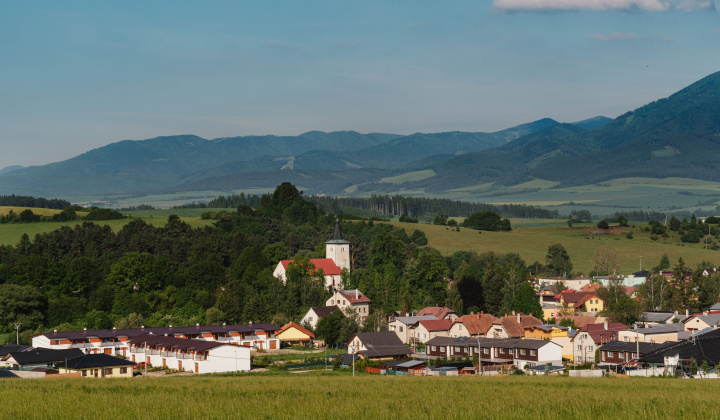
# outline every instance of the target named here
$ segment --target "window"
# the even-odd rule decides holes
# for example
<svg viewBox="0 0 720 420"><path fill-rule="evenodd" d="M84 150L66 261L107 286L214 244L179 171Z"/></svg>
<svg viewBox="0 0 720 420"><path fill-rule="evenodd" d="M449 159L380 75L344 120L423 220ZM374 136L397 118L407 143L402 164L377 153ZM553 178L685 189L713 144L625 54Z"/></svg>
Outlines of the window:
<svg viewBox="0 0 720 420"><path fill-rule="evenodd" d="M435 346L430 346L430 351L434 352L436 351Z"/></svg>
<svg viewBox="0 0 720 420"><path fill-rule="evenodd" d="M463 329L462 326L463 328L462 324L458 324L458 330L462 330Z"/></svg>
<svg viewBox="0 0 720 420"><path fill-rule="evenodd" d="M521 355L526 355L526 351L525 349L521 349L520 352Z"/></svg>
<svg viewBox="0 0 720 420"><path fill-rule="evenodd" d="M112 375L113 371L113 369L111 368L105 368L104 370L104 374L107 375Z"/></svg>
<svg viewBox="0 0 720 420"><path fill-rule="evenodd" d="M439 351L441 352L445 352L446 350L444 346L440 346Z"/></svg>
<svg viewBox="0 0 720 420"><path fill-rule="evenodd" d="M399 329L400 332L403 332L404 331L402 326L400 326Z"/></svg>
<svg viewBox="0 0 720 420"><path fill-rule="evenodd" d="M532 356L536 356L536 350L530 350L530 355Z"/></svg>
<svg viewBox="0 0 720 420"><path fill-rule="evenodd" d="M121 367L120 370L120 374L127 374L127 367Z"/></svg>
<svg viewBox="0 0 720 420"><path fill-rule="evenodd" d="M461 351L459 346L456 346L455 348L455 352L459 352Z"/></svg>
<svg viewBox="0 0 720 420"><path fill-rule="evenodd" d="M489 350L488 348L484 348L483 351L484 354L489 354Z"/></svg>
<svg viewBox="0 0 720 420"><path fill-rule="evenodd" d="M313 321L313 317L308 317L308 322L312 323Z"/></svg>
<svg viewBox="0 0 720 420"><path fill-rule="evenodd" d="M87 370L82 370L82 376L85 377L87 376Z"/></svg>
<svg viewBox="0 0 720 420"><path fill-rule="evenodd" d="M610 351L608 352L606 353L608 353L608 357L612 358L613 356L614 358L614 352Z"/></svg>
<svg viewBox="0 0 720 420"><path fill-rule="evenodd" d="M580 351L582 350L582 346L580 343L577 347L577 350Z"/></svg>

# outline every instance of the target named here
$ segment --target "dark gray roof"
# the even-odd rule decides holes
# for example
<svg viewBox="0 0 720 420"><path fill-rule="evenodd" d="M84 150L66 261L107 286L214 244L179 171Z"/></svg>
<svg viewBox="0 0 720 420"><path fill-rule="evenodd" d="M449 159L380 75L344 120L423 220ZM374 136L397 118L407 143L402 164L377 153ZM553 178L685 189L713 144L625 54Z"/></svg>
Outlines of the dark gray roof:
<svg viewBox="0 0 720 420"><path fill-rule="evenodd" d="M50 339L69 339L73 340L91 337L106 338L128 337L130 338L144 334L166 335L171 336L175 334L191 335L195 335L203 333L227 333L231 332L248 333L255 331L274 332L280 329L276 325L269 323L258 323L256 324L226 325L194 326L180 327L152 327L117 330L94 330L44 333L40 334Z"/></svg>
<svg viewBox="0 0 720 420"><path fill-rule="evenodd" d="M130 361L109 355L100 353L101 354L89 354L67 360L67 367L71 369L77 369L98 368L120 366L131 366L135 364ZM63 361L56 364L56 368L65 368L65 362Z"/></svg>
<svg viewBox="0 0 720 420"><path fill-rule="evenodd" d="M648 353L641 357L640 361L649 363L658 364L664 363L664 358L678 355L681 360L688 360L694 357L698 365L701 365L706 359L709 365L714 366L720 363L720 330L715 329L702 334L696 334L691 338L678 342L673 342L665 343L659 348Z"/></svg>
<svg viewBox="0 0 720 420"><path fill-rule="evenodd" d="M350 242L346 240L343 239L339 223L339 219L336 219L336 222L333 237L331 240L326 242L327 243L342 244L349 244Z"/></svg>
<svg viewBox="0 0 720 420"><path fill-rule="evenodd" d="M353 359L356 361L360 360L360 355L356 354L343 354L341 358L341 364L347 366L351 365L353 361Z"/></svg>
<svg viewBox="0 0 720 420"><path fill-rule="evenodd" d="M625 351L632 352L636 352L639 346L640 353L644 354L649 352L660 348L666 345L665 343L658 343L638 342L640 343L631 342L611 341L613 342L606 343L599 347L599 350L614 351L624 352Z"/></svg>
<svg viewBox="0 0 720 420"><path fill-rule="evenodd" d="M0 369L0 378L18 378L18 376L10 370L6 369Z"/></svg>
<svg viewBox="0 0 720 420"><path fill-rule="evenodd" d="M165 336L160 336L149 334L145 334L132 338L129 343L135 345L142 344L151 347L159 347L176 350L186 350L198 352L204 351L227 344L223 342L191 339L187 339Z"/></svg>
<svg viewBox="0 0 720 420"><path fill-rule="evenodd" d="M7 344L1 347L0 348L0 359L4 356L12 352L18 352L27 350L32 348L32 347L25 345L11 344Z"/></svg>
<svg viewBox="0 0 720 420"><path fill-rule="evenodd" d="M391 357L408 355L412 352L399 338L393 331L386 331L384 332L373 332L357 333L356 336L367 350L360 351L359 353L366 357L372 358L381 357Z"/></svg>
<svg viewBox="0 0 720 420"><path fill-rule="evenodd" d="M53 363L80 356L84 354L81 349L47 349L33 348L35 349L16 352L10 352L7 356L11 357L20 365L43 363Z"/></svg>
<svg viewBox="0 0 720 420"><path fill-rule="evenodd" d="M648 311L642 313L640 317L640 322L650 322L663 323L667 321L673 317L674 313L670 311Z"/></svg>
<svg viewBox="0 0 720 420"><path fill-rule="evenodd" d="M663 333L684 331L686 326L682 323L674 323L672 324L661 324L646 328L641 328L629 330L633 332L637 332L641 334L659 334Z"/></svg>

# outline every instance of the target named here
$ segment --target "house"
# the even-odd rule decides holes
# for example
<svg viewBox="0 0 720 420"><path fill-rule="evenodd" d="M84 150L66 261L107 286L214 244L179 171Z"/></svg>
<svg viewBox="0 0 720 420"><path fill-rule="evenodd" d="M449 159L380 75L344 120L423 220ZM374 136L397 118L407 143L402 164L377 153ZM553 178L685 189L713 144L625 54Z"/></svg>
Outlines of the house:
<svg viewBox="0 0 720 420"><path fill-rule="evenodd" d="M602 324L588 324L579 330L577 334L571 340L573 343L573 360L577 363L586 363L595 361L595 352L601 345L613 341L618 341L619 331L630 329L622 323L611 323L606 321Z"/></svg>
<svg viewBox="0 0 720 420"><path fill-rule="evenodd" d="M562 315L556 319L559 324L563 320L568 320L573 322L578 329L581 329L586 326L590 324L601 324L608 320L606 317L582 316L574 316Z"/></svg>
<svg viewBox="0 0 720 420"><path fill-rule="evenodd" d="M215 373L241 371L249 371L251 351L250 347L216 341L210 341L163 336L152 334L143 334L130 339L130 356L132 362L145 362L149 365L198 373Z"/></svg>
<svg viewBox="0 0 720 420"><path fill-rule="evenodd" d="M322 259L311 259L310 261L314 267L309 273L312 277L322 270L325 280L325 287L336 289L342 288L342 270L350 271L350 241L343 239L339 224L339 220L336 219L335 229L334 234L332 239L326 242L326 258ZM286 272L289 265L293 263L293 260L283 260L278 263L273 273L274 276L281 279L284 284L287 280Z"/></svg>
<svg viewBox="0 0 720 420"><path fill-rule="evenodd" d="M423 316L396 317L390 321L388 327L389 331L394 332L403 343L411 343L415 338L415 332L414 330L419 321L430 320L437 320L436 316L430 315L421 315Z"/></svg>
<svg viewBox="0 0 720 420"><path fill-rule="evenodd" d="M571 340L574 336L576 332L568 327L555 324L542 324L523 327L526 339L536 339L552 341L562 347L562 357L572 360L573 356L573 344Z"/></svg>
<svg viewBox="0 0 720 420"><path fill-rule="evenodd" d="M658 348L663 347L658 343L643 342L633 343L618 341L613 341L604 344L599 348L600 354L599 366L603 366L622 365L634 360L638 359L638 348L640 356L642 356Z"/></svg>
<svg viewBox="0 0 720 420"><path fill-rule="evenodd" d="M561 307L564 308L560 311L572 314L577 314L580 312L590 312L596 314L604 310L605 306L603 300L599 298L595 292L569 292L565 291L557 296Z"/></svg>
<svg viewBox="0 0 720 420"><path fill-rule="evenodd" d="M668 342L655 349L641 356L639 360L642 363L646 363L653 367L665 366L663 373L673 374L677 368L684 373L689 373L688 368L693 358L699 368L705 362L712 367L720 364L720 329L715 329L697 333L692 338L677 342Z"/></svg>
<svg viewBox="0 0 720 420"><path fill-rule="evenodd" d="M491 315L482 312L478 314L472 313L455 319L454 322L449 331L449 336L454 337L485 337L497 318Z"/></svg>
<svg viewBox="0 0 720 420"><path fill-rule="evenodd" d="M525 315L521 313L517 313L510 316L505 316L493 322L492 326L485 336L495 338L521 338L525 337L525 332L523 328L526 326L539 325L543 323L542 321L531 315Z"/></svg>
<svg viewBox="0 0 720 420"><path fill-rule="evenodd" d="M714 329L720 327L720 313L704 313L702 314L692 315L682 321L685 327L685 331L691 331L695 332L710 328Z"/></svg>
<svg viewBox="0 0 720 420"><path fill-rule="evenodd" d="M346 312L346 308L350 308L356 312L359 316L360 324L366 319L369 314L369 308L371 300L357 289L351 290L336 290L332 296L326 301L326 306L337 306L341 311Z"/></svg>
<svg viewBox="0 0 720 420"><path fill-rule="evenodd" d="M479 354L481 363L485 365L507 365L512 364L520 370L526 367L549 364L562 364L561 346L546 340L524 339L498 339L475 337L477 338L461 337L457 338L449 337L436 337L426 342L426 353L429 358L471 358Z"/></svg>
<svg viewBox="0 0 720 420"><path fill-rule="evenodd" d="M347 344L348 352L360 354L364 359L378 360L387 359L391 359L399 357L405 357L413 353L411 349L401 342L396 333L390 331L374 332L356 333Z"/></svg>
<svg viewBox="0 0 720 420"><path fill-rule="evenodd" d="M267 323L236 325L223 325L176 327L144 327L132 329L91 330L43 333L32 337L33 346L38 348L65 349L73 348L80 349L85 353L101 353L128 357L131 339L139 335L150 334L209 341L216 341L260 349L279 349L280 341L275 337L275 333L279 328L273 324Z"/></svg>
<svg viewBox="0 0 720 420"><path fill-rule="evenodd" d="M453 320L459 317L457 315L452 309L444 307L427 307L420 310L416 315L418 316L431 315L438 319L449 319Z"/></svg>
<svg viewBox="0 0 720 420"><path fill-rule="evenodd" d="M295 344L301 344L310 343L315 337L314 333L293 322L289 322L276 332L276 337L282 342L290 345Z"/></svg>
<svg viewBox="0 0 720 420"><path fill-rule="evenodd" d="M1 347L0 348L0 359L1 359L6 355L9 353L13 352L17 352L24 351L32 349L32 347L26 345L22 345L9 343Z"/></svg>
<svg viewBox="0 0 720 420"><path fill-rule="evenodd" d="M3 366L18 370L31 370L35 368L52 368L54 364L62 361L80 356L84 354L80 349L57 349L33 348L15 352L11 351L4 356L0 360Z"/></svg>
<svg viewBox="0 0 720 420"><path fill-rule="evenodd" d="M655 325L664 324L668 324L682 321L689 316L687 312L684 316L672 311L646 311L641 314L638 321L634 324L636 328L647 328Z"/></svg>
<svg viewBox="0 0 720 420"><path fill-rule="evenodd" d="M618 341L627 342L633 342L662 343L668 341L678 341L681 334L685 332L685 325L681 323L675 323L673 324L660 324L645 328L638 328L627 330L623 330L619 332Z"/></svg>
<svg viewBox="0 0 720 420"><path fill-rule="evenodd" d="M583 287L591 283L592 279L589 277L582 276L578 276L572 279L567 279L563 280L563 284L569 289L572 289L578 291Z"/></svg>
<svg viewBox="0 0 720 420"><path fill-rule="evenodd" d="M308 310L301 320L299 324L310 326L313 330L317 328L317 325L319 321L334 312L340 309L336 304L331 306L314 307L308 308Z"/></svg>
<svg viewBox="0 0 720 420"><path fill-rule="evenodd" d="M78 373L82 377L92 377L97 378L101 377L116 378L124 377L129 378L133 378L133 362L121 358L101 353L99 354L84 354L80 356L57 363L55 367L60 374L69 374Z"/></svg>
<svg viewBox="0 0 720 420"><path fill-rule="evenodd" d="M448 336L449 330L453 324L453 319L437 319L435 320L424 320L418 321L417 325L414 329L414 336L416 341L424 343L435 336Z"/></svg>

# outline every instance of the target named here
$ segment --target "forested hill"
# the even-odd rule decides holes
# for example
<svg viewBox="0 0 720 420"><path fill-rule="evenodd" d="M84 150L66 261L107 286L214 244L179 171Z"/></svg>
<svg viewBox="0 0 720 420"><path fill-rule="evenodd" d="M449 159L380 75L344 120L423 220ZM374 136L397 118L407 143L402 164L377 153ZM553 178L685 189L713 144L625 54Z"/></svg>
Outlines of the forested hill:
<svg viewBox="0 0 720 420"><path fill-rule="evenodd" d="M605 180L627 177L648 177L652 178L681 177L715 181L720 181L720 168L710 156L720 156L720 72L711 75L670 96L629 112L602 126L588 130L579 125L558 124L520 138L499 148L456 157L432 166L437 175L407 187L441 190L451 185L455 188L487 182L497 182L507 185L515 185L535 178L558 181L565 185L585 185Z"/></svg>
<svg viewBox="0 0 720 420"><path fill-rule="evenodd" d="M322 305L330 295L321 276L307 270L310 258L324 258L324 243L332 237L336 218L305 199L292 184L279 185L273 194L264 195L257 210L242 204L227 213L216 213L215 226L193 229L175 216L170 216L165 226L153 227L139 219L133 220L115 234L110 227L89 222L38 235L31 239L26 234L16 246L0 247L0 334L13 331L12 322L20 322L25 342L32 333L60 330L96 329L153 326L262 322L272 322L279 326L291 320L298 321L309 307ZM446 259L437 251L423 246L428 240L421 231L409 232L387 224L357 221L340 223L343 235L351 244L352 271L343 278L345 288L359 288L372 300L371 313L363 327L373 331L393 310L411 311L430 305L450 305L460 313L464 306L497 314L514 306L511 298L528 278L525 263L516 255L476 255L467 251ZM298 269L288 269L287 285L271 275L279 260L294 258ZM463 274L462 289L448 290L445 279L459 268ZM359 326L352 319L343 324L343 335L353 334ZM490 279L480 293L480 282L484 275ZM531 290L531 301L537 303ZM514 276L508 281L510 269Z"/></svg>
<svg viewBox="0 0 720 420"><path fill-rule="evenodd" d="M119 193L135 193L170 189L176 191L201 188L209 184L221 185L214 188L236 189L246 187L248 183L263 187L274 186L284 181L300 181L307 178L317 191L324 192L347 186L347 179L375 181L389 173L376 170L420 166L459 154L475 152L499 146L530 133L557 124L553 119L544 119L493 133L469 133L457 132L426 134L418 133L406 136L390 134L362 134L354 132L310 132L294 137L261 136L239 137L208 140L192 135L162 137L139 141L126 140L93 150L65 161L37 167L17 168L0 173L0 193L44 195L93 195ZM353 171L361 172L354 176Z"/></svg>

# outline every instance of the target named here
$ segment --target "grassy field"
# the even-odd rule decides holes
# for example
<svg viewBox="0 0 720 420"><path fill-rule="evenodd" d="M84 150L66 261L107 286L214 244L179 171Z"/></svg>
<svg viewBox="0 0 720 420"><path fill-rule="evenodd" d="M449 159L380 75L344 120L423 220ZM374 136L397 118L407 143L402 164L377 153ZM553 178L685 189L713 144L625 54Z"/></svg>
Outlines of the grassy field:
<svg viewBox="0 0 720 420"><path fill-rule="evenodd" d="M646 378L620 378L580 379L560 377L417 377L357 375L330 373L300 374L178 377L111 379L63 378L40 380L6 379L8 385L0 395L4 418L218 418L406 418L410 419L425 418L543 419L558 418L589 419L643 419L718 418L720 410L715 398L720 385L717 381Z"/></svg>
<svg viewBox="0 0 720 420"><path fill-rule="evenodd" d="M677 233L671 232L670 238L651 241L649 233L639 233L640 226L615 229L616 234L606 235L590 235L595 229L594 225L568 227L558 223L565 221L524 219L522 224L512 219L513 232L483 232L462 228L458 232L445 227L425 224L393 223L404 228L410 234L415 228L424 231L429 241L428 245L437 249L446 256L458 251L470 250L478 252L518 253L529 264L538 261L544 264L548 246L559 242L566 248L574 266L574 270L587 274L592 270L594 250L604 245L617 254L621 273L630 273L640 270L640 259L642 255L642 267L649 269L658 264L662 255L667 254L673 265L681 256L689 266L694 267L702 261L709 261L717 265L720 261L720 251L704 250L702 244L682 244L679 240ZM625 238L628 232L633 232L633 239Z"/></svg>

